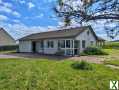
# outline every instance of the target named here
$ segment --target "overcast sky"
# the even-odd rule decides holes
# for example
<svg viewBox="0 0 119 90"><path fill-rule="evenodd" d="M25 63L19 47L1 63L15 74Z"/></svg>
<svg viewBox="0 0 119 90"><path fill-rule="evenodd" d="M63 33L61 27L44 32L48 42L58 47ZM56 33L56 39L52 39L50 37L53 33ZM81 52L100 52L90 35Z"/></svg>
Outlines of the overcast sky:
<svg viewBox="0 0 119 90"><path fill-rule="evenodd" d="M0 0L0 27L1 27L5 28L7 32L8 32L16 39L17 39L26 35L33 33L44 31L51 30L46 28L54 28L63 24L57 17L56 19L55 13L54 13L52 8L55 6L56 2L56 0ZM106 34L103 30L102 25L103 27L103 21L98 24L98 25L94 23L92 25L93 28L98 35L102 37L107 39ZM118 39L119 37L115 38Z"/></svg>

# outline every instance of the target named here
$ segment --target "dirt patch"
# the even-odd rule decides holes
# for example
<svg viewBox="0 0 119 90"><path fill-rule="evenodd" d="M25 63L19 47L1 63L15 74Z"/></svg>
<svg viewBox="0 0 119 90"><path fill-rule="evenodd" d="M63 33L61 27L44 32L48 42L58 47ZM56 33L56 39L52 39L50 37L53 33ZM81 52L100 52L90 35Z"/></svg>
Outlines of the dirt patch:
<svg viewBox="0 0 119 90"><path fill-rule="evenodd" d="M20 58L20 57L13 55L12 55L0 54L0 58Z"/></svg>
<svg viewBox="0 0 119 90"><path fill-rule="evenodd" d="M79 61L83 60L88 62L101 64L102 62L103 64L104 58L103 57L95 56L82 56L78 57L72 57L69 59Z"/></svg>
<svg viewBox="0 0 119 90"><path fill-rule="evenodd" d="M101 64L102 62L103 64L104 58L103 57L97 56L74 56L76 57L63 56L49 55L40 54L36 53L37 54L31 53L11 53L13 54L8 54L6 55L16 56L14 57L28 58L35 58L42 59L55 60L72 60L79 61L83 60L88 62Z"/></svg>

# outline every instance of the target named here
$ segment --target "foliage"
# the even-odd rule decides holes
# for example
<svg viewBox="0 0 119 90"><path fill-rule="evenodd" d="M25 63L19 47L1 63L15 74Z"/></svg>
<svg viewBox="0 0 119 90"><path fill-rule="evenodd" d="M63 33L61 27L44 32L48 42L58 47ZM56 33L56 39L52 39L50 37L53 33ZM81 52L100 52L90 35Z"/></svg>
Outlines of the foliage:
<svg viewBox="0 0 119 90"><path fill-rule="evenodd" d="M99 20L104 22L104 27L107 34L111 39L114 39L118 34L119 36L119 14L116 12L119 12L119 0L58 0L58 4L57 5L54 9L54 12L55 10L57 16L64 20L65 26L66 26L70 25L75 22L80 24L83 25L83 24L93 22L91 21L98 23ZM112 24L114 25L109 25ZM100 25L100 22L99 23Z"/></svg>
<svg viewBox="0 0 119 90"><path fill-rule="evenodd" d="M71 63L72 64L75 62L73 61L68 60L62 61L49 60L43 59L28 59L22 58L24 59L0 59L0 90L71 90L69 89L76 90L87 90L85 89L92 90L108 90L109 88L109 81L112 80L119 80L119 74L118 70L108 68L103 65L93 64L93 69L91 70L84 70L86 71L80 70L76 70L71 67Z"/></svg>
<svg viewBox="0 0 119 90"><path fill-rule="evenodd" d="M6 46L0 46L0 51L7 51L10 50L8 51L13 50L17 50L18 49L18 45L8 45L10 46L4 45Z"/></svg>
<svg viewBox="0 0 119 90"><path fill-rule="evenodd" d="M80 54L83 55L109 55L104 51L102 51L104 50L98 47L88 47Z"/></svg>
<svg viewBox="0 0 119 90"><path fill-rule="evenodd" d="M92 70L92 65L87 62L83 61L79 62L76 62L72 64L72 66L74 69L87 70Z"/></svg>

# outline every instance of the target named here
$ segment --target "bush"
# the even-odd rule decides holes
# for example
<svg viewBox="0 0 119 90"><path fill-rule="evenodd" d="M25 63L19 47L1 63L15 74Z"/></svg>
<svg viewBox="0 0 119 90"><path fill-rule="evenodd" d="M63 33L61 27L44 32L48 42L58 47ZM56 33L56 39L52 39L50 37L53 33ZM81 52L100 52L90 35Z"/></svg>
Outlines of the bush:
<svg viewBox="0 0 119 90"><path fill-rule="evenodd" d="M109 55L101 49L102 48L96 47L88 47L80 54L83 55Z"/></svg>
<svg viewBox="0 0 119 90"><path fill-rule="evenodd" d="M7 46L0 46L0 51L4 51L13 50L17 50L18 49L18 45L11 45Z"/></svg>
<svg viewBox="0 0 119 90"><path fill-rule="evenodd" d="M72 64L72 66L74 69L87 70L92 70L93 69L91 64L87 63L89 62L82 61L80 62L76 62Z"/></svg>
<svg viewBox="0 0 119 90"><path fill-rule="evenodd" d="M64 50L60 50L55 53L57 55L64 55Z"/></svg>

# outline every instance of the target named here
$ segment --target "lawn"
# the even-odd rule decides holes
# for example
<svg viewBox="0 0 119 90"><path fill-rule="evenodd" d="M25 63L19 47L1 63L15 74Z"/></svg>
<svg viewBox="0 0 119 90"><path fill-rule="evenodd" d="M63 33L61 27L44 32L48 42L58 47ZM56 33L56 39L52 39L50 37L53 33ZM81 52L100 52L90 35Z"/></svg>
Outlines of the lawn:
<svg viewBox="0 0 119 90"><path fill-rule="evenodd" d="M93 68L92 70L78 70L73 68L72 65L77 61L69 60L59 60L61 61L55 60L50 60L42 58L28 58L0 59L0 90L109 90L109 86L110 80L119 80L119 69L115 69L110 67L105 66L108 65L114 65L119 66L119 49L114 49L116 48L111 49L109 48L104 50L109 53L109 55L99 56L99 58L102 57L105 59L104 64L91 64ZM9 52L5 52L3 53L7 53Z"/></svg>
<svg viewBox="0 0 119 90"><path fill-rule="evenodd" d="M93 68L93 70L77 70L71 67L71 65L75 62L73 61L64 60L60 61L52 61L44 59L38 60L40 59L0 59L0 90L108 90L109 88L109 81L112 80L119 80L119 70L109 68L102 64L92 64Z"/></svg>

